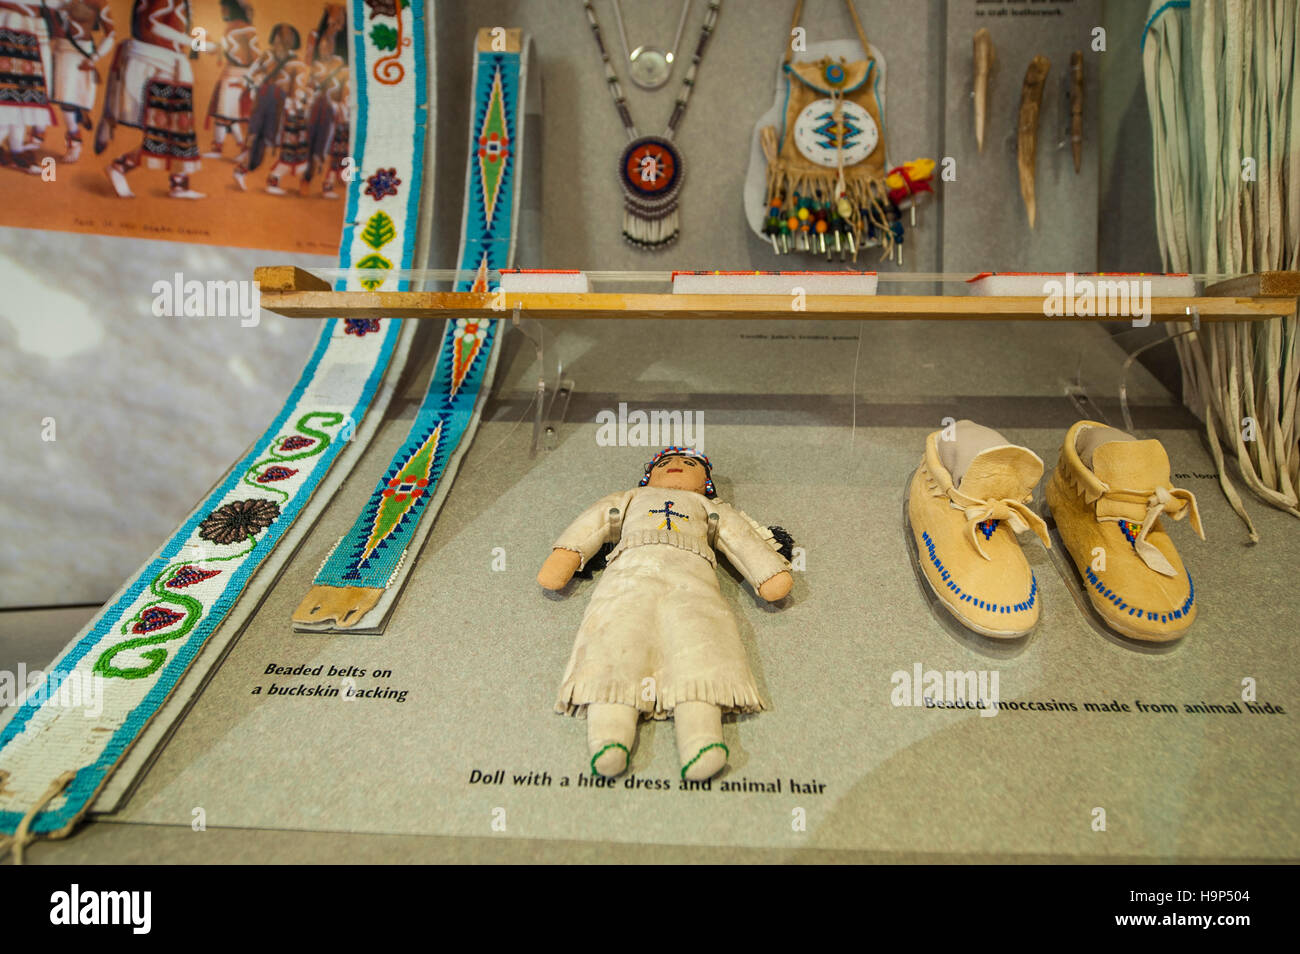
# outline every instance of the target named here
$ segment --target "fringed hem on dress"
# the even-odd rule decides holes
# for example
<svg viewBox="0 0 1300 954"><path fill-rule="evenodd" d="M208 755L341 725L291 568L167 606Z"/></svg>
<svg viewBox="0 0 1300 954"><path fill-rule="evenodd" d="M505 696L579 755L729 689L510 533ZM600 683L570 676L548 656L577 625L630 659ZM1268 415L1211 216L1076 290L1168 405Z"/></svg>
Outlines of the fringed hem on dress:
<svg viewBox="0 0 1300 954"><path fill-rule="evenodd" d="M681 702L701 701L719 706L724 713L752 713L769 709L754 685L712 680L692 680L679 687L665 686L650 700L644 699L642 685L629 683L607 683L601 684L581 683L570 680L561 687L555 711L562 714L585 717L587 704L614 703L632 706L639 710L642 718L661 720L672 718L675 706Z"/></svg>

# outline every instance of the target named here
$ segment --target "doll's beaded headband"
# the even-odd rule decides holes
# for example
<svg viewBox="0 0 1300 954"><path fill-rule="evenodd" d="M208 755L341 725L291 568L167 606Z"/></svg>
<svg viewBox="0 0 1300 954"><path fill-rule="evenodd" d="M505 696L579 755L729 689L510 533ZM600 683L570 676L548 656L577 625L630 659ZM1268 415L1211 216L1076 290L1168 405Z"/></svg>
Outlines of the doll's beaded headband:
<svg viewBox="0 0 1300 954"><path fill-rule="evenodd" d="M651 472L663 459L671 457L683 457L699 461L704 467L706 471L705 496L711 498L715 497L715 489L711 477L711 463L708 457L692 448L687 447L669 446L658 452L653 457L644 467L644 474L639 482L639 486L647 486Z"/></svg>

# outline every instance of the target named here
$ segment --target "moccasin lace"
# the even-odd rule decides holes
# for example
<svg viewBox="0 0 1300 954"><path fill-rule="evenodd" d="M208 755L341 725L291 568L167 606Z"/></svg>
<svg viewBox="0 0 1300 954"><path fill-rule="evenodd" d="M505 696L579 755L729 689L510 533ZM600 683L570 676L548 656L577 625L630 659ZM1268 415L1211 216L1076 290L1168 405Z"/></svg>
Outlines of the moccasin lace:
<svg viewBox="0 0 1300 954"><path fill-rule="evenodd" d="M1192 528L1204 540L1204 535L1194 494L1186 489L1157 486L1152 491L1107 488L1102 497L1122 505L1147 507L1138 533L1133 538L1134 550L1149 568L1168 577L1178 576L1177 572L1163 553L1146 539L1160 515L1167 515L1177 522L1190 515ZM1106 516L1098 515L1098 522L1134 522L1121 516Z"/></svg>
<svg viewBox="0 0 1300 954"><path fill-rule="evenodd" d="M1013 498L991 499L980 499L964 494L954 486L948 492L951 507L963 511L967 521L966 535L979 554L986 560L991 560L980 545L978 525L987 520L1006 521L1014 532L1021 533L1031 530L1050 548L1050 542L1044 520L1027 506L1032 497L1027 495L1023 500Z"/></svg>

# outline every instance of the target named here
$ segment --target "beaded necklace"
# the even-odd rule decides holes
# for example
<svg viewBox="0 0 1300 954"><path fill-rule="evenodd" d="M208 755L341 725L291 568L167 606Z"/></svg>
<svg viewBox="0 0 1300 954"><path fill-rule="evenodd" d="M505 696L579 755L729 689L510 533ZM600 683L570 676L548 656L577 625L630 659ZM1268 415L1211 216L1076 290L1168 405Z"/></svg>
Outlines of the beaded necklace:
<svg viewBox="0 0 1300 954"><path fill-rule="evenodd" d="M679 236L678 200L684 176L684 161L680 150L673 140L690 98L698 68L717 21L722 0L710 0L699 39L665 132L662 136L640 136L632 119L625 96L614 69L590 0L582 1L604 65L607 85L629 139L619 158L618 173L624 194L623 238L636 247L649 250L667 247Z"/></svg>

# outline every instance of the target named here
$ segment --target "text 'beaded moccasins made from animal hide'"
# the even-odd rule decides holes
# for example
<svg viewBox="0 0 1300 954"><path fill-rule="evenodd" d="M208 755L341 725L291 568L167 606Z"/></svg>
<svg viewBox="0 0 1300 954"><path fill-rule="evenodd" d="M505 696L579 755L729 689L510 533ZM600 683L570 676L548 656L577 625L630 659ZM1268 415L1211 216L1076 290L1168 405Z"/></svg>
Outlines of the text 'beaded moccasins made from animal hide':
<svg viewBox="0 0 1300 954"><path fill-rule="evenodd" d="M1014 638L1026 635L1038 621L1040 609L1039 586L1015 534L1031 530L1050 546L1044 521L1029 507L1033 490L1045 470L1043 461L1029 449L1012 444L996 431L963 419L950 429L929 434L924 455L909 488L908 514L925 577L945 607L965 626L988 637Z"/></svg>
<svg viewBox="0 0 1300 954"><path fill-rule="evenodd" d="M1097 422L1081 421L1071 427L1044 495L1061 538L1079 573L1093 606L1111 628L1132 639L1165 643L1185 634L1198 614L1193 583L1160 519L1163 515L1179 520L1189 516L1192 529L1205 539L1193 493L1172 487L1168 456L1158 440L1141 440Z"/></svg>

